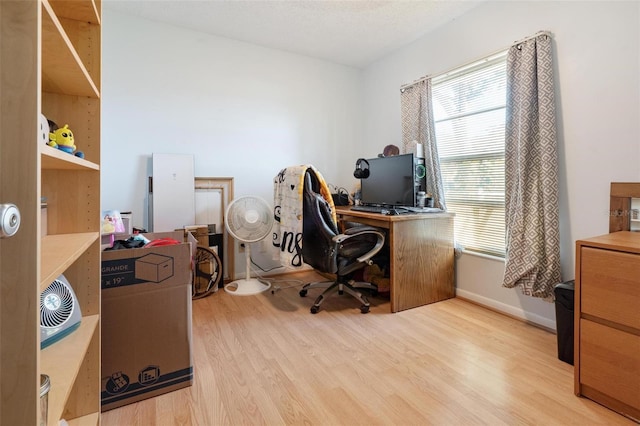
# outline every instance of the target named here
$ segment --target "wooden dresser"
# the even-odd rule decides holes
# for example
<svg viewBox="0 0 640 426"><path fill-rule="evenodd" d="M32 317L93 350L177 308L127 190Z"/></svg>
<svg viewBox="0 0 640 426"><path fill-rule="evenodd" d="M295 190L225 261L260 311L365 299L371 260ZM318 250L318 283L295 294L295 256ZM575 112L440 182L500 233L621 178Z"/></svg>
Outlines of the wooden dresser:
<svg viewBox="0 0 640 426"><path fill-rule="evenodd" d="M640 232L621 231L576 242L575 317L575 393L593 400L631 418L640 420Z"/></svg>

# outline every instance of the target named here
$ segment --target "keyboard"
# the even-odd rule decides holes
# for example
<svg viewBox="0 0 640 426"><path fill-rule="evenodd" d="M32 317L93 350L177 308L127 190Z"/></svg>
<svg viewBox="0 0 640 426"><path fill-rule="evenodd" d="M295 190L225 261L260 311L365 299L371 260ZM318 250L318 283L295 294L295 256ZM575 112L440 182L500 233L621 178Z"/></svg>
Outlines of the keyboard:
<svg viewBox="0 0 640 426"><path fill-rule="evenodd" d="M384 211L388 211L388 208L380 206L373 206L359 205L355 205L351 207L351 210L356 211L372 213L381 213Z"/></svg>
<svg viewBox="0 0 640 426"><path fill-rule="evenodd" d="M358 206L352 206L350 210L371 213L375 213L387 215L392 215L405 214L409 213L409 208L397 206L399 207L379 206L371 206L362 205Z"/></svg>
<svg viewBox="0 0 640 426"><path fill-rule="evenodd" d="M374 206L360 205L358 206L351 206L351 210L356 211L362 212L384 214L389 214L390 210L395 210L398 214L415 213L439 213L443 211L439 208L421 207L396 207Z"/></svg>

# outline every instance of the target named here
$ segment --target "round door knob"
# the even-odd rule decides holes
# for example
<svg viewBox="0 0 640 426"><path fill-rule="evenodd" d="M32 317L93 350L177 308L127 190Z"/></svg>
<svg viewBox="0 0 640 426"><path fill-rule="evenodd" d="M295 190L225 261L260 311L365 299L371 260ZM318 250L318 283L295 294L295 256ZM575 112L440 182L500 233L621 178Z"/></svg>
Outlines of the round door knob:
<svg viewBox="0 0 640 426"><path fill-rule="evenodd" d="M5 238L13 236L18 230L20 225L21 220L20 213L17 207L13 204L0 204L0 238Z"/></svg>

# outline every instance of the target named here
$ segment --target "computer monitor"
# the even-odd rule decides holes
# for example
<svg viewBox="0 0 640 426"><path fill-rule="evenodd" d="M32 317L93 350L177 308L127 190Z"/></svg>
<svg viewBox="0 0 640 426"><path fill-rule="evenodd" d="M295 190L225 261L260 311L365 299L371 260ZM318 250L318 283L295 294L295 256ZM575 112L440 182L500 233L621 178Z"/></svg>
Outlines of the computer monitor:
<svg viewBox="0 0 640 426"><path fill-rule="evenodd" d="M414 154L405 154L396 156L372 158L367 160L369 164L369 175L366 179L361 179L361 200L364 205L383 206L415 206L416 186L414 159Z"/></svg>

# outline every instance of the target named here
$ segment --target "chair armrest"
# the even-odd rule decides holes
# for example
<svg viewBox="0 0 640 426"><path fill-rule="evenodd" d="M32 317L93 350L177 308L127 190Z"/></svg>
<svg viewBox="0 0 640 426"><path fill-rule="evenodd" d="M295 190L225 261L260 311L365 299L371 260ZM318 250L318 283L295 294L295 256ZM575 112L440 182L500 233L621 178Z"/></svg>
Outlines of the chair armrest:
<svg viewBox="0 0 640 426"><path fill-rule="evenodd" d="M371 258L381 250L384 244L385 236L379 229L369 226L358 226L346 229L344 233L336 235L332 239L334 244L338 245L354 237L357 237L363 235L375 235L377 238L375 245L370 251L357 258L358 262L371 264Z"/></svg>
<svg viewBox="0 0 640 426"><path fill-rule="evenodd" d="M342 234L347 235L359 234L363 232L379 232L381 231L377 228L372 226L364 225L356 225L358 226L353 226L346 229L342 232Z"/></svg>

